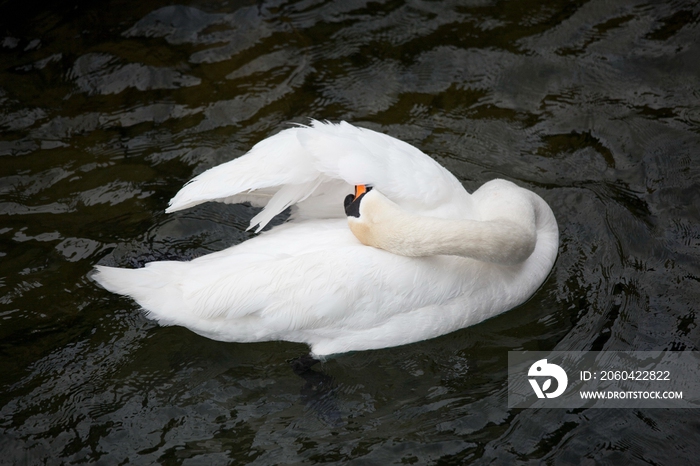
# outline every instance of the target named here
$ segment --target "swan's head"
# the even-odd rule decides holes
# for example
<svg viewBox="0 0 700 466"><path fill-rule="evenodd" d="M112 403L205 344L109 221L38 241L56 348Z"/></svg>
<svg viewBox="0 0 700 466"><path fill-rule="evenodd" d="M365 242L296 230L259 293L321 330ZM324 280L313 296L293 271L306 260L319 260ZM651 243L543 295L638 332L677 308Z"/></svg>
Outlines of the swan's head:
<svg viewBox="0 0 700 466"><path fill-rule="evenodd" d="M355 194L348 195L345 199L345 210L348 217L348 223L351 230L358 240L366 245L399 253L398 251L393 251L393 244L401 234L401 225L407 221L401 208L372 187L365 185L358 185L355 189Z"/></svg>
<svg viewBox="0 0 700 466"><path fill-rule="evenodd" d="M373 187L368 185L356 185L355 188L355 193L347 195L344 201L344 205L346 214L349 217L360 218L360 205L363 199L367 194L373 190Z"/></svg>

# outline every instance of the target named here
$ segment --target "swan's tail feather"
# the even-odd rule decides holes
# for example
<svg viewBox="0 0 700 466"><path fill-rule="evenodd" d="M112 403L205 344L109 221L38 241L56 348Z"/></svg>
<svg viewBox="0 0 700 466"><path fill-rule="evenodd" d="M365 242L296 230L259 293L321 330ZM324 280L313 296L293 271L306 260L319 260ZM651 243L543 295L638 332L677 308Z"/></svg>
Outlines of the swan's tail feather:
<svg viewBox="0 0 700 466"><path fill-rule="evenodd" d="M107 290L113 293L128 296L135 300L146 312L149 317L157 321L162 325L170 325L179 323L169 319L165 309L177 309L177 305L182 302L182 292L178 286L178 280L175 273L165 274L153 267L148 266L136 269L128 269L103 266L96 266L96 272L91 276L95 281ZM169 261L151 264L179 264ZM169 269L174 272L173 268Z"/></svg>
<svg viewBox="0 0 700 466"><path fill-rule="evenodd" d="M109 292L124 295L129 295L135 284L136 280L134 280L138 269L125 269L97 265L99 266L95 266L96 271L91 277Z"/></svg>

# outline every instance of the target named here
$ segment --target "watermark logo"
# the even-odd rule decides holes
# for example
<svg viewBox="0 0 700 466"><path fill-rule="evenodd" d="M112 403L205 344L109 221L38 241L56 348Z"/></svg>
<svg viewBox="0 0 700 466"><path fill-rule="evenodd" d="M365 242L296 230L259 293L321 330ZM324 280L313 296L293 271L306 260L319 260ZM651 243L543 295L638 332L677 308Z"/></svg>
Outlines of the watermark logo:
<svg viewBox="0 0 700 466"><path fill-rule="evenodd" d="M633 409L660 408L700 408L700 351L508 351L508 408L559 408L563 409L584 408L629 408Z"/></svg>
<svg viewBox="0 0 700 466"><path fill-rule="evenodd" d="M565 390L568 384L568 378L566 373L560 366L551 363L547 363L547 359L540 359L530 366L528 373L528 377L537 377L528 379L534 391L538 398L555 398L561 395ZM553 391L549 391L552 387L552 379L556 380L556 386ZM536 378L545 378L541 386Z"/></svg>

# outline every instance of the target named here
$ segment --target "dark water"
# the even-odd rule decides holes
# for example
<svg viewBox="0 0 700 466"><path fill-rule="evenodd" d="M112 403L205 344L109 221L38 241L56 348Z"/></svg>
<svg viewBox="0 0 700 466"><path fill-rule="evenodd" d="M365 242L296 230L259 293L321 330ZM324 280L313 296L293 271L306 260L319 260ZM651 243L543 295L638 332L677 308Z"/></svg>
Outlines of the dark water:
<svg viewBox="0 0 700 466"><path fill-rule="evenodd" d="M560 464L693 464L700 454L700 422L695 410L509 410L506 405L507 350L697 350L700 343L697 312L700 291L700 7L693 2L587 1L204 1L175 5L160 1L5 1L0 6L0 463L5 464L481 464L533 463ZM169 199L192 175L244 153L255 142L307 117L348 121L400 137L435 157L471 190L495 176L512 180L539 193L553 208L562 231L559 257L549 280L527 304L475 327L405 347L343 355L323 364L305 380L293 373L287 361L305 353L306 346L288 343L228 344L209 341L181 328L160 328L147 321L133 303L100 290L87 276L95 263L130 266L157 258L198 256L243 241L253 209L243 206L206 205L170 216L163 213Z"/></svg>

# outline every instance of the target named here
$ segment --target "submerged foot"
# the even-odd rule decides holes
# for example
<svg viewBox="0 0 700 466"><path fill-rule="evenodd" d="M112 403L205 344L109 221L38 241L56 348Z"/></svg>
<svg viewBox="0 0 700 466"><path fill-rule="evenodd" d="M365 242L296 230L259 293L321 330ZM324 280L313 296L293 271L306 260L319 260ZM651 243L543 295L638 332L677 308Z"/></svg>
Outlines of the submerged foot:
<svg viewBox="0 0 700 466"><path fill-rule="evenodd" d="M341 414L337 399L335 395L335 384L333 378L326 374L310 368L321 361L308 354L288 361L294 373L306 381L305 385L301 389L301 396L306 406L313 410L323 422L332 427L338 427L345 424Z"/></svg>
<svg viewBox="0 0 700 466"><path fill-rule="evenodd" d="M300 375L304 374L311 370L312 366L320 362L320 360L313 358L310 353L306 355L293 359L289 362L291 367L295 374Z"/></svg>

